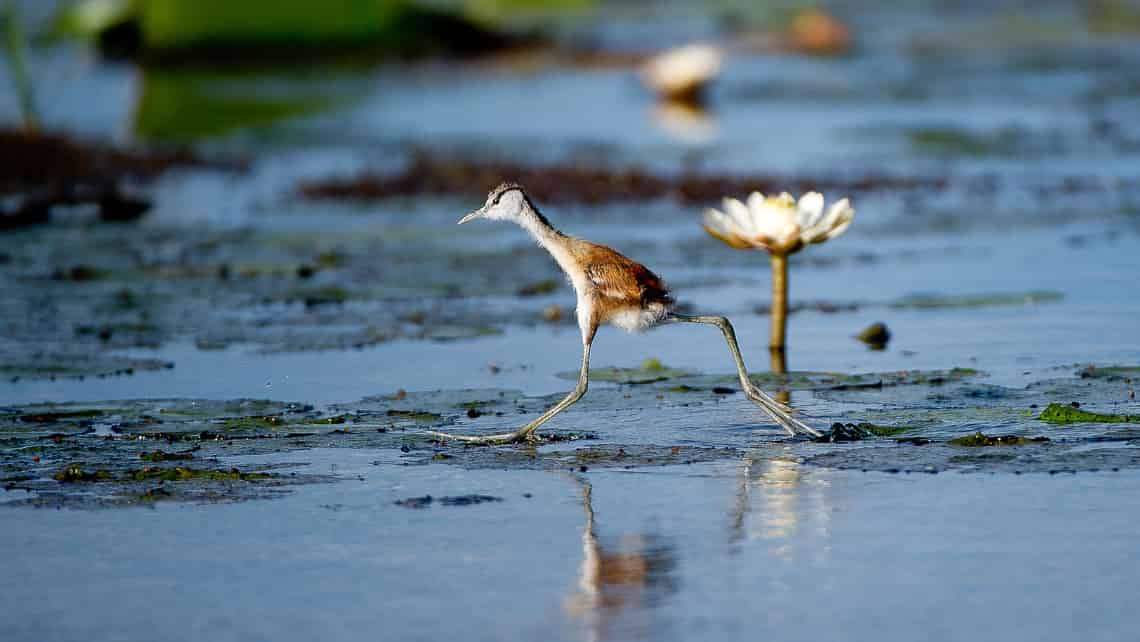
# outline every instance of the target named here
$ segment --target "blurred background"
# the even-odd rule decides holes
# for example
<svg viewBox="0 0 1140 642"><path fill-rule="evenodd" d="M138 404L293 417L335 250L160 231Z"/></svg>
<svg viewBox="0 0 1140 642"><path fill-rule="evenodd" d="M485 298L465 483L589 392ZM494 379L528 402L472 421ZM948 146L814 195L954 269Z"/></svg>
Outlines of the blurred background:
<svg viewBox="0 0 1140 642"><path fill-rule="evenodd" d="M161 0L5 1L4 64L0 66L0 279L3 283L3 396L16 401L163 395L273 395L319 402L354 398L379 390L469 386L494 368L508 384L543 393L565 387L555 374L576 362L571 294L552 262L517 231L493 225L453 226L499 180L521 180L558 226L628 253L665 276L685 305L739 316L758 351L764 336L769 274L762 254L730 251L700 231L700 213L727 195L815 189L856 202L857 222L842 239L793 257L789 368L828 370L940 367L991 357L987 368L1014 375L1024 366L1119 357L1137 310L1128 297L1136 264L1140 139L1140 6L1123 0L1024 2L621 2L536 0L268 2ZM608 340L597 353L628 364L657 354L656 339ZM673 359L715 371L721 357L713 336ZM871 352L851 336L879 320L896 339ZM535 364L528 355L549 346L552 364ZM385 366L408 358L419 364L412 372ZM129 371L136 377L80 380Z"/></svg>
<svg viewBox="0 0 1140 642"><path fill-rule="evenodd" d="M599 0L0 0L0 509L0 638L7 639L299 639L892 639L1120 640L1134 630L1136 515L1140 358L1140 4L1130 0L603 1ZM590 395L542 428L559 439L537 446L470 448L429 440L423 431L504 433L553 403L574 384L581 352L571 289L548 255L516 227L488 222L454 225L504 179L523 183L544 213L563 231L614 247L664 276L683 309L729 315L756 381L844 444L786 438L740 393L722 337L713 329L670 326L635 336L604 327L593 346ZM701 229L703 210L755 191L849 197L858 213L844 235L791 256L787 351L777 361L767 350L772 272L765 252L731 250Z"/></svg>

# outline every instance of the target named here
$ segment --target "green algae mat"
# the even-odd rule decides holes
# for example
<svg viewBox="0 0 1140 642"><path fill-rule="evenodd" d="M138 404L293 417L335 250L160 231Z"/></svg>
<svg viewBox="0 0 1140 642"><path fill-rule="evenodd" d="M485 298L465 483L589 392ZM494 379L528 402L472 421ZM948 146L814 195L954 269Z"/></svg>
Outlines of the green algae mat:
<svg viewBox="0 0 1140 642"><path fill-rule="evenodd" d="M537 443L502 447L475 447L427 436L429 428L462 433L498 432L510 428L554 403L561 394L531 397L514 390L484 389L392 393L322 408L300 403L250 399L228 400L175 399L28 405L0 408L0 475L7 503L40 506L99 507L147 505L160 501L225 502L276 497L299 484L337 482L336 474L316 474L305 469L305 452L317 448L372 449L397 453L402 465L451 465L472 468L585 472L591 469L683 466L701 462L791 456L808 465L893 473L946 471L1036 473L1108 471L1140 467L1140 406L1135 400L1132 368L1069 369L1015 389L985 384L986 374L970 369L849 374L800 372L756 377L769 389L794 391L793 406L801 407L816 425L836 418L820 441L783 437L734 389L730 375L702 375L651 362L632 368L602 368L599 373L618 373L610 384L601 381ZM290 464L260 465L253 456L287 452ZM636 373L656 373L649 380Z"/></svg>

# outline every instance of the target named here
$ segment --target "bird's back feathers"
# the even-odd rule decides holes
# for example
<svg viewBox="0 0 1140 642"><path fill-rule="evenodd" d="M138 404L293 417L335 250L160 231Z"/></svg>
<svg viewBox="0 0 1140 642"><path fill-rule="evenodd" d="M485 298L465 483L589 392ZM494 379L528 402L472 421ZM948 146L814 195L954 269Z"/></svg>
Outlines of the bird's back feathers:
<svg viewBox="0 0 1140 642"><path fill-rule="evenodd" d="M665 317L674 302L664 282L651 270L608 247L574 238L571 245L572 254L585 273L588 292L581 293L590 297L598 322L610 321L628 330L637 330L653 325Z"/></svg>

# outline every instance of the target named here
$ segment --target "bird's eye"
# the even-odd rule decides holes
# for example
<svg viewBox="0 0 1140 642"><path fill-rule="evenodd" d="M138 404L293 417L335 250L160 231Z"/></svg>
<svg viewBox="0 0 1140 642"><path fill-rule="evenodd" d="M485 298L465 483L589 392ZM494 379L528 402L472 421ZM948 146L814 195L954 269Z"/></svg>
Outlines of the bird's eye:
<svg viewBox="0 0 1140 642"><path fill-rule="evenodd" d="M501 197L501 193L500 195L496 195L492 202L492 205L496 205L498 204Z"/></svg>

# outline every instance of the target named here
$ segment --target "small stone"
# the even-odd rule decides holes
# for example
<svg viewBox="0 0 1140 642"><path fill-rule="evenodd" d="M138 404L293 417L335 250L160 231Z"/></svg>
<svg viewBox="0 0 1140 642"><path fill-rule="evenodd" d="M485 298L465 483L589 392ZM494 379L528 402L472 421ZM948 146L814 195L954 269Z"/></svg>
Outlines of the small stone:
<svg viewBox="0 0 1140 642"><path fill-rule="evenodd" d="M856 337L856 339L866 344L873 350L884 350L891 338L891 334L886 324L880 322L876 322L863 329Z"/></svg>

